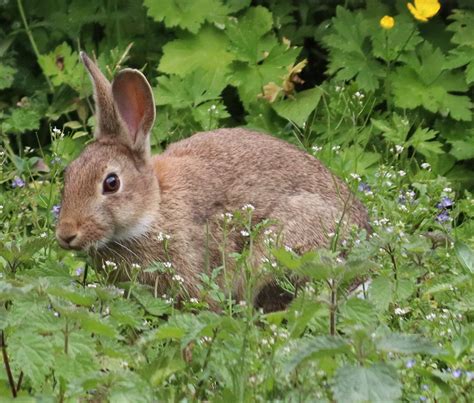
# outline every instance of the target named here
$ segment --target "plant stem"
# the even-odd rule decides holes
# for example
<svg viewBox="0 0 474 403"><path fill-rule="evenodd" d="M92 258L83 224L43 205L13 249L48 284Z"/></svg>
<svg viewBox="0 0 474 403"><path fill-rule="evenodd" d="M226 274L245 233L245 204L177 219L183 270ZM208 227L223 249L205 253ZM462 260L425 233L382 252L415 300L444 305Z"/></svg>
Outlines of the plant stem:
<svg viewBox="0 0 474 403"><path fill-rule="evenodd" d="M26 19L26 18L22 2L22 0L17 0L17 4L25 30L30 42L36 57L38 64L40 58L40 54L33 35L31 30ZM47 82L51 93L54 93L54 88L49 78L45 73L44 75Z"/></svg>
<svg viewBox="0 0 474 403"><path fill-rule="evenodd" d="M7 374L8 379L11 391L14 398L16 398L17 394L17 391L11 370L9 362L9 358L7 353L4 334L4 331L1 331L0 344L2 351L3 360Z"/></svg>

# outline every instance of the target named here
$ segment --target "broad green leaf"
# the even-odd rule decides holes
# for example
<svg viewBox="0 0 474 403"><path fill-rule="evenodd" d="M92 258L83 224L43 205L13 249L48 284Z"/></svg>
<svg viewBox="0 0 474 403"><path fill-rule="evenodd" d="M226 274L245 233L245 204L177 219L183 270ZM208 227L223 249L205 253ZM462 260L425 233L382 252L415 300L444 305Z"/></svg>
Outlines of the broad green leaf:
<svg viewBox="0 0 474 403"><path fill-rule="evenodd" d="M452 13L448 18L453 21L447 28L447 30L453 32L451 40L455 44L467 46L474 48L474 11L470 10L455 9Z"/></svg>
<svg viewBox="0 0 474 403"><path fill-rule="evenodd" d="M60 287L48 288L48 293L57 297L63 298L77 305L81 305L90 307L96 300L95 294L92 290L88 289L76 288L77 289Z"/></svg>
<svg viewBox="0 0 474 403"><path fill-rule="evenodd" d="M38 130L40 126L40 121L41 117L38 111L32 108L16 108L12 110L11 115L6 118L2 123L2 130L7 133L22 133L27 131L31 131Z"/></svg>
<svg viewBox="0 0 474 403"><path fill-rule="evenodd" d="M45 377L51 372L54 362L54 358L52 346L48 339L38 334L26 330L16 333L7 340L10 355L15 367L22 370L27 378L31 381L34 386L39 389L45 383Z"/></svg>
<svg viewBox="0 0 474 403"><path fill-rule="evenodd" d="M142 321L141 318L143 318L143 310L132 300L117 299L111 303L110 308L110 314L112 318L118 321L121 325L125 325L133 327L139 327Z"/></svg>
<svg viewBox="0 0 474 403"><path fill-rule="evenodd" d="M147 9L147 14L156 21L163 22L169 29L177 26L196 34L204 23L206 21L223 24L224 18L230 11L220 0L194 0L190 1L174 0L145 0L144 4Z"/></svg>
<svg viewBox="0 0 474 403"><path fill-rule="evenodd" d="M405 354L412 354L419 353L435 355L440 353L442 351L430 341L419 335L396 333L392 333L382 337L382 338L376 341L376 345L377 349L382 351Z"/></svg>
<svg viewBox="0 0 474 403"><path fill-rule="evenodd" d="M470 247L463 242L457 241L455 244L455 251L459 261L465 270L474 275L474 253Z"/></svg>
<svg viewBox="0 0 474 403"><path fill-rule="evenodd" d="M372 280L369 289L369 298L377 310L377 311L382 312L386 311L393 299L393 281L387 275L381 275Z"/></svg>
<svg viewBox="0 0 474 403"><path fill-rule="evenodd" d="M369 367L365 367L346 365L338 369L334 380L334 384L332 388L336 401L341 402L394 402L401 398L402 394L402 386L394 368L388 365L380 363Z"/></svg>
<svg viewBox="0 0 474 403"><path fill-rule="evenodd" d="M271 49L265 49L266 43L260 39L271 30L273 23L273 18L271 12L262 6L249 8L243 16L238 19L230 19L227 25L225 32L232 44L232 49L236 55L236 59L248 62L255 64L264 58L264 52Z"/></svg>
<svg viewBox="0 0 474 403"><path fill-rule="evenodd" d="M234 59L234 55L227 50L229 42L226 36L220 31L207 25L200 31L199 35L185 34L181 39L177 39L167 43L163 48L163 56L160 61L159 70L165 73L172 74L176 74L180 76L184 76L200 68L208 72L225 71Z"/></svg>
<svg viewBox="0 0 474 403"><path fill-rule="evenodd" d="M309 89L296 94L295 97L291 97L272 104L272 106L279 115L301 127L305 124L311 114L318 105L322 95L322 90L316 87L315 88Z"/></svg>
<svg viewBox="0 0 474 403"><path fill-rule="evenodd" d="M2 63L0 63L0 90L7 88L8 88L12 85L17 69Z"/></svg>
<svg viewBox="0 0 474 403"><path fill-rule="evenodd" d="M299 365L304 361L311 358L318 358L326 356L332 356L348 350L349 346L342 338L329 336L316 336L318 337L304 338L296 341L296 346L291 353L290 358L285 362L284 367L285 373L290 373Z"/></svg>
<svg viewBox="0 0 474 403"><path fill-rule="evenodd" d="M346 326L355 325L372 325L376 323L377 319L377 314L375 309L371 302L362 299L356 298L349 298L345 303L341 305L340 310L340 314L343 320L343 324Z"/></svg>
<svg viewBox="0 0 474 403"><path fill-rule="evenodd" d="M132 294L143 307L149 313L156 316L160 316L169 312L170 310L170 305L161 298L156 298L144 287L137 287L135 286L132 291Z"/></svg>

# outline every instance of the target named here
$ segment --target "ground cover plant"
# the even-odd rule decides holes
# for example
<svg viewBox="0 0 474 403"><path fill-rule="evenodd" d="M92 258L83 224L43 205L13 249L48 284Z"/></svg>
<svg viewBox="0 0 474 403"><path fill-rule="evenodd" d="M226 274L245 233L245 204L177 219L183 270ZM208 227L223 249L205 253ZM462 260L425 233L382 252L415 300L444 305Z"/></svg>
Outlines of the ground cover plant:
<svg viewBox="0 0 474 403"><path fill-rule="evenodd" d="M472 109L474 74L474 6L471 1L324 1L308 0L296 2L229 0L171 1L16 1L0 3L0 351L0 400L20 397L25 401L195 401L471 401L473 393L473 339L474 205L472 200L474 144ZM268 258L263 264L295 298L285 311L265 313L253 308L250 297L237 302L215 284L224 267L212 267L202 273L202 298L186 300L179 309L174 303L182 280L176 275L174 287L164 296L136 282L137 271L173 271L172 262L158 262L150 267L135 267L126 283L113 282L118 268L110 262L95 271L86 257L59 249L54 238L54 224L58 213L63 169L90 139L94 124L90 82L77 54L82 48L95 57L108 78L125 66L142 69L154 87L158 120L151 137L155 152L199 130L239 126L265 131L295 144L318 157L337 175L343 177L368 207L373 233L357 232L342 240L338 233L328 234L332 247L300 256L286 248L277 248L267 226L253 223L251 205L222 218L224 228L239 228L248 238L247 248L234 257L248 277L250 296L252 239L267 236ZM287 278L296 275L305 276L309 281L296 289ZM212 298L221 308L220 314L209 310L205 298ZM171 235L163 234L163 243L174 242Z"/></svg>

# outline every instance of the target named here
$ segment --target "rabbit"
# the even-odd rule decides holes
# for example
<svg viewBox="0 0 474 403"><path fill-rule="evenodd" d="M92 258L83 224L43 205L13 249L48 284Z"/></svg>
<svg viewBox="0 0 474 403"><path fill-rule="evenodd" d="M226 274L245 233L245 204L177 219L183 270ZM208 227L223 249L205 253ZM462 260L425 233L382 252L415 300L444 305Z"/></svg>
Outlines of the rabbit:
<svg viewBox="0 0 474 403"><path fill-rule="evenodd" d="M120 71L111 84L85 52L80 55L93 83L96 116L95 141L87 145L80 155L65 170L61 207L56 228L57 241L62 248L87 251L100 265L109 260L120 266L119 278L124 279L131 276L130 267L139 267L138 280L153 287L157 296L164 294L179 280L183 298L199 298L202 294L202 273L223 264L223 217L243 208L248 210L253 224L269 222L280 243L299 253L330 244L328 234L335 231L338 221L369 230L367 211L341 179L334 176L319 160L293 145L269 135L242 128L224 128L195 134L171 145L160 155L151 155L150 134L155 118L155 106L152 90L144 75L138 70L126 68ZM256 278L253 304L279 307L278 296L286 301L288 297L276 291L271 275L257 275L268 250L258 236L254 243L252 265ZM240 252L248 240L248 234L237 229L225 239L225 252ZM243 274L234 272L230 281L230 292L237 301L244 299L245 281ZM173 269L152 272L144 269L155 262L162 262ZM217 280L221 288L225 286L222 274ZM236 269L231 259L227 262L229 270Z"/></svg>

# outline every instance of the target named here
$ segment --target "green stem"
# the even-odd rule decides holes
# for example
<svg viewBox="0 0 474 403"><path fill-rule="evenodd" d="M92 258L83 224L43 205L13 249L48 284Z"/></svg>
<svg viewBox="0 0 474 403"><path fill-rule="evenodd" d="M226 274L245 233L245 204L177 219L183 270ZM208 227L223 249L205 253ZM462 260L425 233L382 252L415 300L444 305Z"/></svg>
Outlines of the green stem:
<svg viewBox="0 0 474 403"><path fill-rule="evenodd" d="M31 30L26 19L26 18L22 2L22 0L17 0L17 4L26 33L30 41L32 47L37 59L37 60L39 64L40 54L34 38ZM51 92L52 93L54 93L54 88L48 76L45 73L45 77Z"/></svg>

